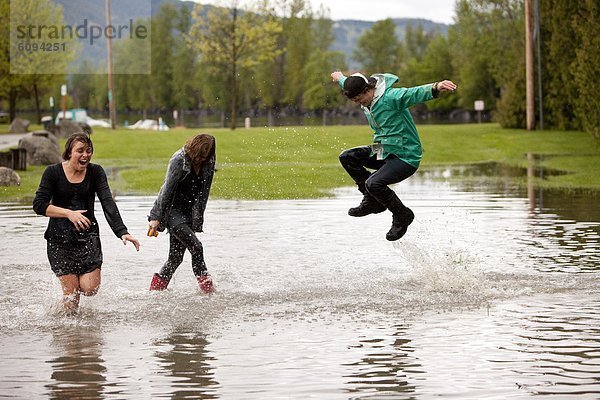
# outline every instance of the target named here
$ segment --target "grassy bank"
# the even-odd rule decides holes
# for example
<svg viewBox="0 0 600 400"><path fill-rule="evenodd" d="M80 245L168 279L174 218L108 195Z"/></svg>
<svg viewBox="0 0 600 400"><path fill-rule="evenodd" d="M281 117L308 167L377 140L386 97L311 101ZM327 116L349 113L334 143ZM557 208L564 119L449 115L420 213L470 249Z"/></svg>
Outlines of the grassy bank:
<svg viewBox="0 0 600 400"><path fill-rule="evenodd" d="M212 191L213 197L233 199L267 199L310 198L326 196L332 188L353 184L338 162L338 155L343 149L370 143L371 134L367 126L334 126L330 127L287 127L240 129L233 131L226 129L202 129L217 137L218 169ZM547 168L559 170L567 173L535 182L538 186L566 189L600 190L600 149L588 134L580 132L548 131L536 132L502 129L496 124L464 125L424 125L419 127L424 149L422 168L451 164L467 164L493 161L515 166L526 166L526 152L544 155L542 165ZM169 157L190 137L200 130L176 129L166 132L96 129L93 138L95 147L94 162L103 165L109 174L113 190L122 193L155 195L162 183ZM21 187L0 188L0 201L18 200L32 198L44 167L29 167L27 171L19 171L22 181Z"/></svg>

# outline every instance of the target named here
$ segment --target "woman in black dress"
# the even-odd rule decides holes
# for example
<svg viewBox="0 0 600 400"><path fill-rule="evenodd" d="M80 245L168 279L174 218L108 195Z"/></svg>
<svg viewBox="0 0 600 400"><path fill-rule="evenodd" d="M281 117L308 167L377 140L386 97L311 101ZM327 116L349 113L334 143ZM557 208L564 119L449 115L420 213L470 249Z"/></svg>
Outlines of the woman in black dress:
<svg viewBox="0 0 600 400"><path fill-rule="evenodd" d="M120 238L125 245L129 240L139 252L139 241L128 233L112 196L104 169L99 165L90 163L93 152L93 145L89 136L84 133L75 133L67 139L63 156L64 162L48 166L44 172L33 202L33 208L36 213L50 218L44 237L47 241L47 253L52 270L59 279L63 290L63 303L66 311L74 312L78 309L80 294L91 296L97 293L101 280L101 269L103 258L98 226L94 213L95 196L98 196L107 221L116 236Z"/></svg>

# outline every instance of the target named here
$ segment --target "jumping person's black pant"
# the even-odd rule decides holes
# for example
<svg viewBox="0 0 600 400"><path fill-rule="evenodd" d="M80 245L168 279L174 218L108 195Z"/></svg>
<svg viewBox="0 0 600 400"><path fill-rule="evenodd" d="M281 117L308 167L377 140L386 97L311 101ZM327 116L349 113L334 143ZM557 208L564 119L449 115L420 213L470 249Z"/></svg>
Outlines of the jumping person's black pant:
<svg viewBox="0 0 600 400"><path fill-rule="evenodd" d="M371 154L371 146L362 146L346 150L340 154L339 158L343 167L354 180L361 190L365 190L382 204L387 206L396 198L395 193L387 186L403 181L415 173L417 168L401 160L392 154L383 160L377 160L376 156ZM366 169L375 170L373 173Z"/></svg>
<svg viewBox="0 0 600 400"><path fill-rule="evenodd" d="M207 269L204 261L203 248L202 244L187 223L181 223L177 225L169 228L170 242L169 254L168 259L163 266L159 274L163 279L170 280L177 269L183 261L184 255L186 249L190 251L192 259L192 268L195 276L199 276L205 274Z"/></svg>

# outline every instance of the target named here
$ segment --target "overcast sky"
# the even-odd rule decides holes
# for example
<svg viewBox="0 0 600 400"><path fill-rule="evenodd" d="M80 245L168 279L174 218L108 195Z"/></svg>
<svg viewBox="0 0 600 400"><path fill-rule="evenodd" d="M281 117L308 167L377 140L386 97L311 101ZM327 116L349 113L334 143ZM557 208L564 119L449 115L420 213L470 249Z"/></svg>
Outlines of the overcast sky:
<svg viewBox="0 0 600 400"><path fill-rule="evenodd" d="M321 4L330 9L330 15L333 20L346 19L351 19L373 21L382 20L386 18L422 18L444 23L449 24L453 22L455 0L309 0L316 10Z"/></svg>
<svg viewBox="0 0 600 400"><path fill-rule="evenodd" d="M455 0L309 0L313 7L313 10L317 10L321 4L330 10L330 16L332 20L349 19L372 21L376 21L388 18L421 18L443 23L449 24L453 23L454 9ZM193 0L199 3L206 4L227 4L228 0ZM245 1L239 0L239 4L243 5Z"/></svg>

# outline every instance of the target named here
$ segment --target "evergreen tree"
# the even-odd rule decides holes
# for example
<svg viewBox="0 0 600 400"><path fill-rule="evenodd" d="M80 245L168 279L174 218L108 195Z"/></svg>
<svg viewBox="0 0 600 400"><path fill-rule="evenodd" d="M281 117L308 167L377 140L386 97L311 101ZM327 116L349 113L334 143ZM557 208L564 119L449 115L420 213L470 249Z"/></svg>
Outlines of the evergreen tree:
<svg viewBox="0 0 600 400"><path fill-rule="evenodd" d="M364 32L358 40L357 47L352 54L352 58L360 63L363 70L370 74L380 72L398 71L400 66L399 57L401 45L395 34L395 24L390 18L374 23L371 28Z"/></svg>
<svg viewBox="0 0 600 400"><path fill-rule="evenodd" d="M421 60L425 52L435 35L435 32L426 32L422 24L419 24L415 26L407 25L405 29L405 41L404 45L405 53L405 57L410 60L411 59Z"/></svg>
<svg viewBox="0 0 600 400"><path fill-rule="evenodd" d="M600 63L600 25L597 20L600 15L600 3L596 0L585 0L580 2L580 11L574 15L578 16L573 22L573 31L578 38L579 46L576 51L576 57L573 62L574 82L578 89L578 95L575 101L574 108L576 119L580 121L582 129L592 134L596 139L600 140L600 103L595 85L589 83L597 81L598 75L598 67Z"/></svg>
<svg viewBox="0 0 600 400"><path fill-rule="evenodd" d="M183 121L183 111L197 107L198 103L198 94L193 77L196 66L194 54L189 48L185 38L189 33L191 26L191 11L186 7L180 7L177 20L174 41L174 54L172 62L173 68L173 102L176 109L179 110L180 121L175 123Z"/></svg>
<svg viewBox="0 0 600 400"><path fill-rule="evenodd" d="M446 79L454 79L455 72L451 62L452 58L451 46L448 38L438 33L431 41L422 56L421 61L415 58L411 59L408 66L406 75L410 77L403 79L403 86L413 86L431 82L440 81ZM426 102L425 105L429 110L450 110L458 107L458 96L453 95L451 96L443 96L437 100L432 102Z"/></svg>
<svg viewBox="0 0 600 400"><path fill-rule="evenodd" d="M231 128L235 130L238 104L238 81L241 71L253 70L263 62L271 60L281 51L277 47L276 39L281 30L281 24L268 11L270 7L268 1L259 2L254 4L254 10L240 11L238 0L231 0L228 8L216 7L209 10L204 18L202 14L203 6L197 5L194 10L194 21L190 34L190 44L200 55L202 64L207 68L206 73L214 78L218 76L226 79L231 102Z"/></svg>
<svg viewBox="0 0 600 400"><path fill-rule="evenodd" d="M155 102L154 107L163 110L172 110L174 105L173 70L173 66L176 46L173 34L176 28L178 14L175 5L168 3L163 3L159 11L152 19L152 62L151 66L152 76L151 85L153 93L153 98Z"/></svg>
<svg viewBox="0 0 600 400"><path fill-rule="evenodd" d="M496 117L504 127L524 127L525 122L524 65L524 28L522 3L511 0L458 0L456 6L456 23L449 31L453 57L453 65L458 75L456 79L460 84L460 103L462 107L472 109L475 100L481 100L497 110Z"/></svg>
<svg viewBox="0 0 600 400"><path fill-rule="evenodd" d="M283 34L285 43L284 64L284 101L297 107L302 106L302 101L305 89L305 82L306 78L304 67L312 52L314 47L314 37L312 34L312 10L309 3L304 0L291 0L289 7L289 14L283 18L282 23Z"/></svg>

